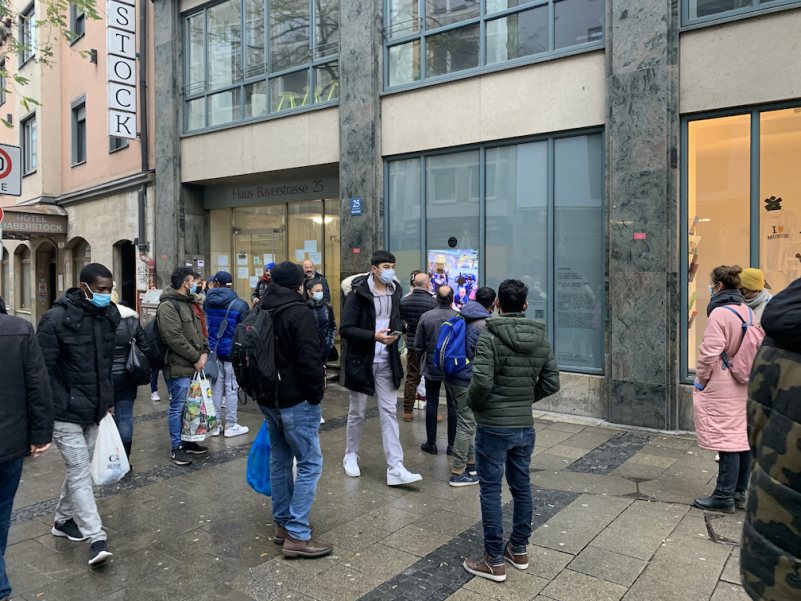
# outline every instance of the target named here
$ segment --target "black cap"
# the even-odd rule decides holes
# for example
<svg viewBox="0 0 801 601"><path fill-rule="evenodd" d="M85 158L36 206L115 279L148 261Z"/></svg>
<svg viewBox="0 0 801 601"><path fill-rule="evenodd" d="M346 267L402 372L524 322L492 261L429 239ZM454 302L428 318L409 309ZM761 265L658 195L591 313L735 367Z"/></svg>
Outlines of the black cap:
<svg viewBox="0 0 801 601"><path fill-rule="evenodd" d="M297 290L305 280L305 274L300 266L288 261L276 265L271 270L272 282L280 286L288 288L293 290Z"/></svg>

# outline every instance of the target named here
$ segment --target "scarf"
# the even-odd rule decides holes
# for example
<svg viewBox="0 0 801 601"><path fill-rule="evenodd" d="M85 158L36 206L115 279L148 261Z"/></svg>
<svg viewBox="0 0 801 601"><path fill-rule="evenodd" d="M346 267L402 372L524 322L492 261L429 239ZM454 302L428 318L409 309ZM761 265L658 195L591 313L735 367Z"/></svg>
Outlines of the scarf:
<svg viewBox="0 0 801 601"><path fill-rule="evenodd" d="M271 276L269 279L264 273L262 277L265 282L270 283L272 279Z"/></svg>
<svg viewBox="0 0 801 601"><path fill-rule="evenodd" d="M203 337L207 339L208 337L208 333L207 326L203 312L198 303L194 302L190 302L190 305L195 314L197 315L200 320L202 328Z"/></svg>
<svg viewBox="0 0 801 601"><path fill-rule="evenodd" d="M755 312L760 307L767 304L772 298L772 296L766 289L762 289L757 296L751 299L744 298L745 304Z"/></svg>
<svg viewBox="0 0 801 601"><path fill-rule="evenodd" d="M739 290L735 289L733 290L725 290L713 295L707 307L707 316L711 315L712 311L717 308L728 305L742 305L744 301L744 298Z"/></svg>

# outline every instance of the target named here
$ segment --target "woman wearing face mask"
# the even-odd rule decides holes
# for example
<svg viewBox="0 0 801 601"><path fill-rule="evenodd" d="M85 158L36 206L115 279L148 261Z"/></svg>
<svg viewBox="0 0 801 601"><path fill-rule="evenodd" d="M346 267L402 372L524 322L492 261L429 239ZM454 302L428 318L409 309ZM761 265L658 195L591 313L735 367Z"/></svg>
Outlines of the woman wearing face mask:
<svg viewBox="0 0 801 601"><path fill-rule="evenodd" d="M761 319L765 308L772 298L772 296L765 288L765 279L762 271L754 268L747 268L740 274L741 284L740 290L743 295L745 304L753 311L754 315L755 323L761 327Z"/></svg>
<svg viewBox="0 0 801 601"><path fill-rule="evenodd" d="M717 486L709 498L695 499L694 505L702 509L733 513L736 507L744 508L750 464L750 447L747 435L746 409L747 385L738 383L729 369L725 369L721 355L725 352L732 359L739 349L743 336L742 322L750 323L752 317L740 291L742 267L736 266L719 266L710 275L710 290L712 297L707 308L708 320L699 351L694 388L694 418L699 445L705 449L719 452L720 459Z"/></svg>
<svg viewBox="0 0 801 601"><path fill-rule="evenodd" d="M321 355L324 366L325 365L335 342L337 328L333 309L330 304L323 299L323 286L321 282L307 281L306 290L308 300L307 304L314 314L317 322L318 333L320 340Z"/></svg>

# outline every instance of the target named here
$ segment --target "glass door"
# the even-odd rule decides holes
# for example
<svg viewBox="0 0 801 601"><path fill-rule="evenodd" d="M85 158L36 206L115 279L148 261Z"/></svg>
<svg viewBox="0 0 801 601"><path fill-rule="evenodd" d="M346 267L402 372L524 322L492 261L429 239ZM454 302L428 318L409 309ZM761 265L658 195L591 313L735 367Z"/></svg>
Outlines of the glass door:
<svg viewBox="0 0 801 601"><path fill-rule="evenodd" d="M230 270L234 281L234 289L240 297L250 302L251 294L263 272L265 265L272 262L277 263L287 260L287 252L286 233L287 229L286 204L275 205L240 207L234 209L233 227L234 253Z"/></svg>
<svg viewBox="0 0 801 601"><path fill-rule="evenodd" d="M325 242L324 253L324 274L328 282L331 296L331 304L335 313L337 328L340 324L340 282L341 278L340 229L340 199L326 199L324 203L325 207L325 213L323 226Z"/></svg>

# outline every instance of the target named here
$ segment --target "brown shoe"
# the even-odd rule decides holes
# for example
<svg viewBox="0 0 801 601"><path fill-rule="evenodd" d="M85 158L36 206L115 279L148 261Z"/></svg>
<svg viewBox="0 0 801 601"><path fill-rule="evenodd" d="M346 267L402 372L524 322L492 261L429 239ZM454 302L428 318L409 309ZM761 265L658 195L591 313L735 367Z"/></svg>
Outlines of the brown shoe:
<svg viewBox="0 0 801 601"><path fill-rule="evenodd" d="M528 558L526 552L522 553L513 553L511 543L508 543L504 552L504 560L510 563L511 565L519 570L526 570L529 566Z"/></svg>
<svg viewBox="0 0 801 601"><path fill-rule="evenodd" d="M466 571L474 575L494 581L499 582L505 581L506 578L505 565L503 564L496 566L490 564L489 557L486 553L483 558L477 560L465 559L463 565Z"/></svg>
<svg viewBox="0 0 801 601"><path fill-rule="evenodd" d="M405 422L411 422L413 418L413 414L410 412L404 412L404 416L403 418Z"/></svg>
<svg viewBox="0 0 801 601"><path fill-rule="evenodd" d="M333 548L332 544L310 539L306 541L301 541L293 538L291 535L287 534L286 538L283 544L282 552L284 556L292 558L299 557L313 558L323 556L332 552Z"/></svg>
<svg viewBox="0 0 801 601"><path fill-rule="evenodd" d="M288 535L288 533L285 527L275 522L275 531L273 539L273 542L278 545L283 545L284 542ZM309 524L309 528L311 533L313 534L314 528Z"/></svg>

